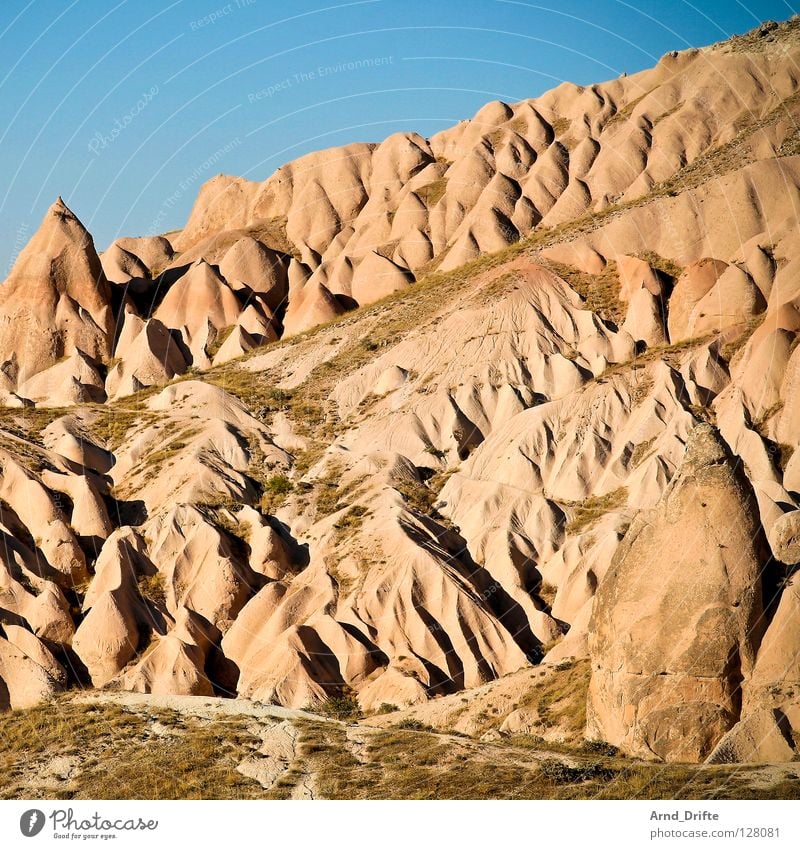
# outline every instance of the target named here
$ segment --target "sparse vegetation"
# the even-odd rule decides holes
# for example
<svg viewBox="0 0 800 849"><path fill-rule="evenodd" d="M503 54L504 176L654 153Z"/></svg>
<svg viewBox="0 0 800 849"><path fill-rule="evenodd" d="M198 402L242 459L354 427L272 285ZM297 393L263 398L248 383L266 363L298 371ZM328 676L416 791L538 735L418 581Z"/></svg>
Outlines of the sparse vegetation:
<svg viewBox="0 0 800 849"><path fill-rule="evenodd" d="M758 419L752 422L753 427L762 437L768 437L767 431L770 420L780 412L784 406L783 400L780 400L762 412Z"/></svg>
<svg viewBox="0 0 800 849"><path fill-rule="evenodd" d="M452 473L452 469L442 473L437 473L425 482L415 479L410 476L396 479L393 483L394 488L398 491L411 509L425 515L429 515L441 523L449 524L449 520L438 513L434 506L438 500L442 488Z"/></svg>
<svg viewBox="0 0 800 849"><path fill-rule="evenodd" d="M151 799L245 798L253 793L253 783L235 770L236 763L258 742L247 729L245 721L234 719L206 723L168 711L151 708L143 715L114 704L77 703L65 697L30 709L0 714L0 736L2 740L0 798L37 795L44 798ZM27 787L27 778L38 764L43 768L55 754L75 761L76 766L73 780L59 783L53 775L35 787ZM150 724L155 720L168 730L166 734L153 734Z"/></svg>
<svg viewBox="0 0 800 849"><path fill-rule="evenodd" d="M681 266L669 259L664 257L653 251L648 250L639 253L638 257L647 263L664 277L671 283L677 280L680 276L683 270Z"/></svg>
<svg viewBox="0 0 800 849"><path fill-rule="evenodd" d="M206 505L209 517L215 526L232 540L234 544L244 548L242 553L246 553L250 535L250 529L249 525L239 520L223 502L219 505Z"/></svg>
<svg viewBox="0 0 800 849"><path fill-rule="evenodd" d="M164 576L159 571L151 575L140 575L137 580L139 591L142 597L155 603L163 603L166 597Z"/></svg>
<svg viewBox="0 0 800 849"><path fill-rule="evenodd" d="M179 455L189 444L192 438L196 436L200 433L200 428L193 427L182 430L172 439L167 441L163 447L149 453L146 457L145 462L148 467L159 467L169 462Z"/></svg>
<svg viewBox="0 0 800 849"><path fill-rule="evenodd" d="M564 529L569 534L579 534L607 513L624 506L627 498L627 490L624 486L601 496L592 496L581 502L565 505L573 508L573 517Z"/></svg>
<svg viewBox="0 0 800 849"><path fill-rule="evenodd" d="M636 444L631 455L630 462L630 468L637 468L651 452L656 441L655 437L637 444Z"/></svg>
<svg viewBox="0 0 800 849"><path fill-rule="evenodd" d="M620 283L616 263L610 260L600 274L587 274L564 264L548 261L543 263L565 281L581 296L587 308L595 312L606 320L618 324L625 318L626 305L619 299Z"/></svg>
<svg viewBox="0 0 800 849"><path fill-rule="evenodd" d="M69 412L68 408L36 408L32 407L14 408L8 408L2 407L0 411L0 425L3 429L24 439L40 440L43 431L55 420Z"/></svg>
<svg viewBox="0 0 800 849"><path fill-rule="evenodd" d="M134 799L147 794L169 797L200 798L212 792L224 798L284 796L312 775L315 792L335 798L515 798L519 797L682 798L694 793L706 798L767 795L798 796L797 773L784 773L786 780L748 784L747 770L728 771L718 768L666 767L634 762L621 756L612 746L598 741L580 742L585 728L589 663L584 660L569 660L531 670L531 686L514 706L529 711L538 734L502 736L497 729L508 712L481 692L475 739L461 738L433 728L422 721L437 714L420 707L417 719L413 710L392 729L348 728L362 716L357 696L345 688L331 694L330 700L312 707L333 722L300 722L302 744L297 755L270 791L239 774L235 768L261 744L250 720L202 721L148 708L147 715L112 705L81 706L66 699L57 699L43 708L0 716L0 737L6 747L0 755L0 793L18 797L27 789L40 787L30 778L44 775L43 766L56 753L77 759L78 769L52 792L74 799L87 795L102 799L121 792ZM225 551L232 550L231 560L247 561L250 525L237 519L238 505L227 492L236 492L240 473L248 477L246 503L258 503L264 514L272 514L285 504L281 522L270 520L293 560L280 589L310 560L315 568L320 561L333 580L333 596L340 603L349 592L353 598L371 564L363 550L370 541L358 535L374 508L376 519L384 520L383 504L373 507L370 497L379 487L365 491L364 478L355 479L338 457L355 457L353 429L336 446L332 445L353 422L366 431L375 422L367 422L368 415L397 415L393 400L407 391L422 393L423 387L432 393L437 379L430 367L421 382L410 364L402 361L405 389L385 402L371 394L374 371L364 372L342 387L344 381L406 339L412 343L397 352L412 350L416 333L430 331L454 303L473 309L476 301L509 296L524 274L502 266L546 247L583 236L607 224L616 216L702 185L704 181L742 166L752 159L751 133L768 122L797 111L800 96L787 100L765 118L748 122L731 142L711 149L647 194L626 203L610 203L602 211L592 211L556 227L537 227L528 237L492 255L481 256L459 268L444 273L437 270L447 250L439 252L413 286L300 335L265 346L237 362L210 369L201 379L220 387L242 400L254 417L265 425L263 431L237 409L226 425L232 441L221 441L219 467L224 467L224 454L244 456L245 469L236 463L236 486L228 481L202 489L214 493L196 507L224 535ZM22 457L34 472L47 466L61 475L80 459L47 459L47 451L38 445L44 429L60 416L70 413L88 439L120 455L122 462L105 479L102 471L86 473L86 479L109 504L119 509L117 516L132 515L134 510L159 516L163 507L177 501L167 489L171 462L191 448L194 438L203 431L201 427L167 428L162 422L172 420L162 413L164 405L151 410L145 402L163 387L150 387L121 402L104 405L86 404L79 409L17 409L0 411L0 418L12 456ZM687 377L662 390L663 363L677 370L703 345L722 373L739 358L764 316L756 316L737 329L648 349L625 363L612 363L589 387L592 402L617 393L621 408L651 400L658 379L658 402L672 403L666 397L673 388L681 438L690 412L695 418L714 422L714 411L707 406L689 404L687 397L698 400ZM492 361L480 376L445 373L431 408L437 417L441 398L449 390L458 402L473 388L473 406L492 423L492 434L486 444L492 451L492 439L504 443L521 417L505 431L507 415L540 404L551 404L543 413L564 408L568 414L572 398L548 390L547 368L535 362L529 372L525 361L537 359L526 336L518 347L515 341L529 330L528 313L519 321L516 298L512 317L501 332L513 338L516 349L512 368L496 367ZM442 487L451 473L456 441L463 460L471 449L456 426L450 439L448 412L437 436L424 436L424 428L419 428L423 445L432 438L416 474L409 465L408 474L398 471L391 483L409 510L447 526L449 522L437 512ZM549 264L605 322L619 326L627 307L621 302L618 269L611 261L601 274L589 275L556 263ZM589 530L607 514L624 508L629 492L623 487L603 495L564 505L567 534L586 534L580 546L594 541ZM245 232L295 257L298 253L286 234L286 219L274 219L241 231L228 231L207 250L221 253ZM774 442L780 430L774 427L780 404L762 412L751 424L761 436L775 464L785 471L794 447ZM37 526L32 534L16 528L14 515L4 525L16 544L29 545L39 562L56 535ZM658 436L632 444L649 430L642 430L628 442L621 463L613 467L613 473L636 468L654 453ZM603 362L596 348L569 340L565 355L580 367L562 369L588 381L587 363ZM529 580L528 566L519 564L526 546L521 545L510 556L534 594L537 607L554 604L556 586ZM87 554L99 545L85 518L56 498L59 514L86 535L77 542ZM138 576L139 595L161 606L166 598L163 574ZM654 267L668 290L682 270L679 265L650 251L639 255ZM447 177L438 178L417 191L429 208L439 203L447 191ZM83 614L80 598L88 585L88 579L67 590L67 604L77 624ZM527 507L515 508L509 526L515 534L536 519ZM157 478L165 481L165 495L159 501L150 488L139 502L136 484ZM554 422L553 435L574 425L576 420L559 414L537 420L536 427ZM561 145L572 146L574 139L567 137L571 123L562 117L552 121ZM607 122L607 127L630 117L647 92L629 103ZM19 576L9 568L10 576L32 591L42 583L32 570ZM523 129L516 119L486 136L492 145L499 145L509 129ZM510 452L496 456L511 463L529 448L509 437ZM770 26L746 47L753 50L776 37L776 27ZM478 557L492 558L493 541L475 546L470 535L470 550ZM778 153L800 152L799 135L788 137ZM134 446L133 435L153 426L150 450L144 441ZM506 600L489 598L485 609L500 617ZM656 421L667 424L665 440L673 439L675 418L661 417L659 410ZM391 240L376 248L385 256L394 256L397 243ZM417 666L417 645L403 650L416 657L391 659ZM220 332L208 352L215 354L232 328ZM495 403L487 389L517 392ZM338 617L346 605L329 602L324 611ZM527 489L541 490L543 485L521 483L521 505ZM374 714L393 713L398 707L383 703ZM440 533L443 546L460 539L454 534ZM476 463L467 473L485 474L489 466ZM125 479L129 463L136 463L132 486ZM198 379L198 371L191 370L174 381ZM465 585L468 579L462 575L465 590L457 600L467 599L474 588ZM130 513L123 513L122 491L130 497ZM553 338L559 334L568 320L553 323ZM446 652L448 634L434 637ZM682 106L677 104L657 117L656 123ZM538 658L539 642L532 640L531 658ZM546 356L560 348L546 339ZM506 221L502 226L506 239L515 228ZM329 519L319 527L305 533L311 522ZM209 437L209 446L203 446L203 460L214 451ZM505 475L498 474L494 485L506 487ZM377 498L397 499L384 488ZM176 585L176 593L182 597L188 584ZM330 598L329 583L322 575L326 599ZM112 478L119 483L117 491L106 487ZM351 304L345 294L339 294L340 304ZM542 649L552 648L560 640L558 636ZM607 415L609 429L619 422ZM372 432L361 444L371 447ZM786 569L779 577L784 583L790 576ZM65 537L78 532L69 524ZM342 618L343 626L350 628L353 620ZM217 660L209 654L209 671ZM403 443L400 438L392 443L392 450ZM40 502L46 505L46 498L37 490ZM618 514L616 531L624 526ZM294 588L286 595L289 608ZM15 558L28 566L27 556ZM434 621L439 613L434 609L429 615ZM550 443L550 430L541 444ZM560 582L563 577L545 569ZM126 452L119 452L127 436ZM596 384L610 383L603 391ZM263 356L257 364L250 356ZM443 344L452 341L442 333ZM538 458L522 457L534 464ZM403 469L397 461L390 468ZM375 640L385 646L381 634ZM92 572L93 556L87 558ZM145 528L158 527L157 520ZM637 421L645 418L639 409ZM51 792L47 783L41 792ZM467 556L457 565L468 564ZM551 755L543 761L543 751Z"/></svg>
<svg viewBox="0 0 800 849"><path fill-rule="evenodd" d="M403 730L419 731L423 731L435 733L434 729L418 720L413 718L405 718L398 723L396 727Z"/></svg>
<svg viewBox="0 0 800 849"><path fill-rule="evenodd" d="M764 318L764 314L760 314L749 319L741 324L736 334L731 336L731 330L728 331L728 337L720 349L720 355L726 362L731 363L735 355L744 348L749 341L753 334L763 322Z"/></svg>
<svg viewBox="0 0 800 849"><path fill-rule="evenodd" d="M243 760L255 756L261 744L251 717L244 715L206 719L155 708L130 708L110 703L80 703L64 697L31 709L0 714L0 738L5 743L0 757L0 798L119 799L288 798L301 782L312 785L316 797L338 799L601 798L605 799L792 798L800 797L800 783L792 772L765 781L756 768L744 769L740 765L704 767L644 763L623 758L609 745L593 741L573 748L550 746L535 736L506 737L494 744L437 732L411 719L402 727L357 729L365 743L357 758L347 734L358 714L358 703L347 693L326 703L332 722L294 720L300 732L297 752L268 790L236 769ZM46 769L56 753L70 764L67 777L59 777ZM559 683L566 690L572 682L563 678ZM554 699L551 710L555 711L563 701Z"/></svg>
<svg viewBox="0 0 800 849"><path fill-rule="evenodd" d="M266 514L271 514L283 504L288 494L292 492L294 488L292 481L285 474L277 474L269 477L262 483L262 491L259 506L260 510Z"/></svg>
<svg viewBox="0 0 800 849"><path fill-rule="evenodd" d="M615 112L608 120L605 125L604 129L608 129L614 126L622 123L626 121L632 116L634 111L644 98L652 93L652 88L629 102L623 107Z"/></svg>
<svg viewBox="0 0 800 849"><path fill-rule="evenodd" d="M616 777L617 771L604 766L598 763L585 764L580 766L574 767L555 759L546 759L541 762L540 769L544 778L556 785L581 783L594 780L607 781Z"/></svg>
<svg viewBox="0 0 800 849"><path fill-rule="evenodd" d="M447 177L442 177L417 189L416 192L417 196L430 208L436 205L444 196L447 186Z"/></svg>
<svg viewBox="0 0 800 849"><path fill-rule="evenodd" d="M153 413L149 413L140 399L126 399L127 403L99 405L96 408L96 414L89 424L92 436L96 439L99 445L104 446L113 451L118 448L129 431L136 426L149 423L154 419Z"/></svg>
<svg viewBox="0 0 800 849"><path fill-rule="evenodd" d="M635 406L643 402L650 394L654 387L654 380L652 375L646 373L640 376L635 369L632 374L632 385L630 391L631 402Z"/></svg>
<svg viewBox="0 0 800 849"><path fill-rule="evenodd" d="M748 773L739 767L699 767L629 762L610 752L569 749L569 757L540 759L536 744L529 746L526 740L512 737L497 744L480 744L475 741L414 728L372 729L362 760L356 758L347 742L345 728L324 723L301 723L303 770L314 773L316 785L323 797L335 799L585 799L590 798L627 799L751 798L797 798L800 793L798 782L786 780L767 787L750 781Z"/></svg>
<svg viewBox="0 0 800 849"><path fill-rule="evenodd" d="M707 181L739 169L753 161L754 153L751 137L755 132L772 124L779 118L784 116L800 102L800 94L796 93L787 98L762 118L751 118L729 142L709 148L699 156L665 181L653 187L648 197L673 196L698 187Z"/></svg>
<svg viewBox="0 0 800 849"><path fill-rule="evenodd" d="M588 659L578 661L567 661L553 669L549 669L541 678L536 678L520 702L520 706L536 712L543 731L549 728L558 727L559 731L565 738L578 742L582 740L586 722L586 708L590 671Z"/></svg>
<svg viewBox="0 0 800 849"><path fill-rule="evenodd" d="M329 515L347 506L341 499L344 493L340 485L343 468L339 462L330 461L324 475L318 476L313 482L313 490L315 497L315 505L316 515L318 519Z"/></svg>
<svg viewBox="0 0 800 849"><path fill-rule="evenodd" d="M796 14L784 22L766 21L746 33L739 35L734 35L727 41L717 46L732 52L759 52L768 44L775 42L778 38L796 43L800 35L800 18Z"/></svg>
<svg viewBox="0 0 800 849"><path fill-rule="evenodd" d="M557 587L550 583L543 580L536 591L537 595L550 607L555 599L557 591Z"/></svg>
<svg viewBox="0 0 800 849"><path fill-rule="evenodd" d="M349 692L345 692L332 696L325 701L315 707L311 707L321 714L342 721L354 721L362 717L362 711L357 699L353 693Z"/></svg>
<svg viewBox="0 0 800 849"><path fill-rule="evenodd" d="M362 505L353 505L343 516L338 519L335 525L336 529L342 531L354 531L361 527L363 519L368 513L368 509Z"/></svg>
<svg viewBox="0 0 800 849"><path fill-rule="evenodd" d="M230 336L236 327L232 325L218 331L212 342L206 346L206 351L209 357L213 359Z"/></svg>

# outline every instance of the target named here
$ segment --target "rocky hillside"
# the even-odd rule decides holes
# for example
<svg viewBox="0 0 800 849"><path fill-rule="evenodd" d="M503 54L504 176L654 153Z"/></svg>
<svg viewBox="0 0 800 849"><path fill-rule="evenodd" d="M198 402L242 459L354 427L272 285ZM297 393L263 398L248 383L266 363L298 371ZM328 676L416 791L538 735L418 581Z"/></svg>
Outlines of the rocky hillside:
<svg viewBox="0 0 800 849"><path fill-rule="evenodd" d="M281 168L262 184L220 175L203 187L185 229L162 236L119 239L99 256L89 233L59 199L0 289L0 707L25 708L75 685L166 695L235 695L296 708L341 698L382 714L409 707L430 722L482 733L584 734L639 757L678 761L790 761L800 729L800 451L800 227L800 22L791 20L706 48L666 54L654 69L587 88L564 84L533 101L487 104L475 117L429 139L411 133L311 154ZM526 699L533 666L547 675L583 669L543 706ZM553 722L553 701L575 707L569 722Z"/></svg>

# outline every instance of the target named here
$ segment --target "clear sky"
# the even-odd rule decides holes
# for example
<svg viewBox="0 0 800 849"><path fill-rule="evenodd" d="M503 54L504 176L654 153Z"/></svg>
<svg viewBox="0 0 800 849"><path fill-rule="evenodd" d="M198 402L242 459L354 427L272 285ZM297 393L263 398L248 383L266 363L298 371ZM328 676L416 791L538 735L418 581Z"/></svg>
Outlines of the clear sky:
<svg viewBox="0 0 800 849"><path fill-rule="evenodd" d="M512 101L535 96L565 80L589 84L650 67L668 50L707 44L747 30L766 19L786 19L800 8L800 0L419 0L67 0L0 0L0 279L4 278L14 257L37 228L46 209L59 194L91 230L99 250L117 236L167 231L184 224L201 183L220 171L263 181L282 163L311 150L352 141L377 141L398 130L415 130L427 136L475 113L489 99Z"/></svg>

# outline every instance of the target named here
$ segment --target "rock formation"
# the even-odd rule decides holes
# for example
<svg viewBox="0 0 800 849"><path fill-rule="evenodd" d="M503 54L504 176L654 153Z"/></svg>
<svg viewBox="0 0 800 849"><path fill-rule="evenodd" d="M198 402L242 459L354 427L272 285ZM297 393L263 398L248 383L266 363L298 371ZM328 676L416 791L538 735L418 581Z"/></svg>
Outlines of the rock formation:
<svg viewBox="0 0 800 849"><path fill-rule="evenodd" d="M220 175L202 187L186 227L168 237L120 238L98 258L88 232L59 200L0 289L0 708L25 707L75 684L159 694L247 696L298 708L348 694L366 710L416 705L479 688L482 697L535 665L552 671L565 661L591 668L585 733L640 757L711 762L789 760L800 728L797 564L800 560L800 307L798 22L790 20L711 47L668 54L651 70L585 88L566 83L532 101L486 104L474 118L425 140L415 133L308 154L259 183ZM536 731L534 713L520 708L503 728Z"/></svg>

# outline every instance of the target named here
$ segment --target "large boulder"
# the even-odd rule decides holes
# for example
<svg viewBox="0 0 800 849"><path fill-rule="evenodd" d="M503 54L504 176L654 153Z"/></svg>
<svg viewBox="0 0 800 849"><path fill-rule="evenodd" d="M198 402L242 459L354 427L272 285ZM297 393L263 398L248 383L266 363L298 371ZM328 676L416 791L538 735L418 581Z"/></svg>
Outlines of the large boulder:
<svg viewBox="0 0 800 849"><path fill-rule="evenodd" d="M787 723L783 717L773 710L760 710L741 720L721 739L706 761L712 764L739 763L774 763L789 762L793 760L795 753Z"/></svg>
<svg viewBox="0 0 800 849"><path fill-rule="evenodd" d="M637 514L596 593L589 639L592 672L587 713L587 735L608 741L633 755L672 761L700 762L739 718L742 682L750 675L760 634L761 598L759 575L766 556L754 496L734 469L713 429L704 423L691 432L682 466L655 508Z"/></svg>

